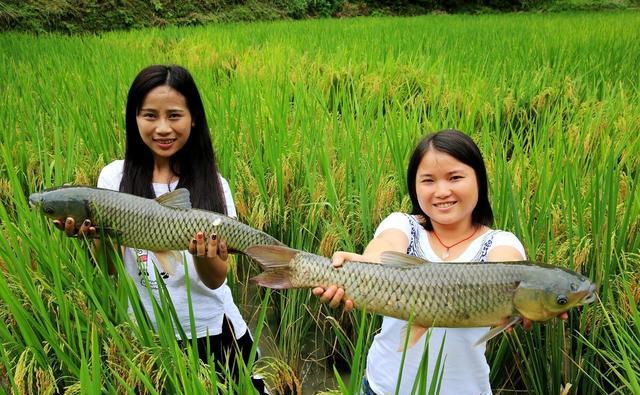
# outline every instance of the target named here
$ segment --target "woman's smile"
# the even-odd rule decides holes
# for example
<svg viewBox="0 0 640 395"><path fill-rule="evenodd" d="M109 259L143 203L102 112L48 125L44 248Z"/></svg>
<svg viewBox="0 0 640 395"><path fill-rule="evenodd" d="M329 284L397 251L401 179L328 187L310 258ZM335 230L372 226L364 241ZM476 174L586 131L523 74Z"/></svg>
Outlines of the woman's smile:
<svg viewBox="0 0 640 395"><path fill-rule="evenodd" d="M474 169L446 153L432 149L425 154L417 169L416 178L416 191L418 200L422 209L432 222L439 225L452 226L471 223L472 213L478 201L478 184Z"/></svg>
<svg viewBox="0 0 640 395"><path fill-rule="evenodd" d="M447 209L456 204L456 202L443 202L441 203L435 203L434 206L439 209Z"/></svg>
<svg viewBox="0 0 640 395"><path fill-rule="evenodd" d="M153 139L153 140L161 149L165 150L169 150L177 139L173 138L174 139L167 139L164 138L160 139Z"/></svg>

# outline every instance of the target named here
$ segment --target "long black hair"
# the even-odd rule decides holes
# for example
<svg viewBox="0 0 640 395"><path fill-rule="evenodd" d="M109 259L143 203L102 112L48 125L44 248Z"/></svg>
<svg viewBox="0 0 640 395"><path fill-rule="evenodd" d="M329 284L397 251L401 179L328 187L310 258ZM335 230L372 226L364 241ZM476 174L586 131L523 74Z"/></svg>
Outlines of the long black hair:
<svg viewBox="0 0 640 395"><path fill-rule="evenodd" d="M481 152L473 140L469 136L459 131L449 129L426 135L418 144L412 154L409 163L407 173L407 181L408 191L412 204L412 214L422 216L425 220L423 224L424 228L429 231L433 230L433 226L429 217L422 211L417 197L416 184L417 169L425 154L430 150L436 150L450 155L459 161L473 168L476 176L478 187L478 202L472 213L472 224L489 226L493 225L493 212L488 197L488 185L486 169Z"/></svg>
<svg viewBox="0 0 640 395"><path fill-rule="evenodd" d="M135 78L129 90L126 108L126 148L123 173L119 191L149 198L155 198L152 182L154 161L152 152L142 140L138 127L136 117L147 94L153 89L159 86L169 86L185 97L193 122L189 138L183 147L170 158L170 167L179 178L177 189L182 187L190 190L192 207L223 213L227 213L223 190L218 174L218 170L202 100L191 74L182 67L174 65L152 65L142 70Z"/></svg>

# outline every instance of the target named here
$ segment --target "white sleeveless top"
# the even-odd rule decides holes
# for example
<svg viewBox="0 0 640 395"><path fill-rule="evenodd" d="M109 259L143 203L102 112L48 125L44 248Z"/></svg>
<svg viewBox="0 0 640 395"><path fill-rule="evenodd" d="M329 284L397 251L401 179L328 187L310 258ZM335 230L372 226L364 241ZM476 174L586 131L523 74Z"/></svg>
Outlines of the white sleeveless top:
<svg viewBox="0 0 640 395"><path fill-rule="evenodd" d="M441 364L442 368L441 395L484 395L492 393L489 381L489 367L485 356L486 342L474 347L475 342L487 332L490 328L444 328L432 327L428 332L430 336L428 346L427 389L433 379L434 369L441 346L443 350ZM407 325L407 321L384 316L380 332L375 337L367 355L366 376L372 389L377 395L395 394L403 352L402 348L405 337L403 331ZM383 220L375 232L375 238L386 229L398 229L405 233L410 242L407 253L434 262L442 262L441 258L434 253L428 241L428 233L417 221L414 217L403 213L393 213ZM508 232L489 230L473 241L470 246L455 260L465 262L485 262L488 253L497 246L513 246L525 257L524 248L516 236ZM415 345L406 350L399 394L411 394L425 348L426 332Z"/></svg>
<svg viewBox="0 0 640 395"><path fill-rule="evenodd" d="M126 270L136 285L140 299L156 331L157 323L152 305L150 293L146 285L147 279L153 296L159 304L158 283L155 267L166 285L167 290L174 305L178 319L187 337L191 339L191 334L188 299L183 260L170 262L175 271L170 275L164 272L153 252L125 247L123 259ZM233 325L236 338L243 336L247 330L246 324L233 300L230 289L226 281L219 287L213 290L207 287L200 279L195 269L192 256L187 249L180 253L186 259L191 292L191 296L196 338L214 335L222 333L223 315L227 316ZM104 167L101 172L97 183L97 187L118 191L122 176L124 160L117 160ZM223 189L229 217L236 217L236 211L228 182L220 175L220 179ZM175 189L177 181L169 185L153 183L156 197ZM176 327L175 333L178 338L180 333ZM133 309L129 306L130 314Z"/></svg>

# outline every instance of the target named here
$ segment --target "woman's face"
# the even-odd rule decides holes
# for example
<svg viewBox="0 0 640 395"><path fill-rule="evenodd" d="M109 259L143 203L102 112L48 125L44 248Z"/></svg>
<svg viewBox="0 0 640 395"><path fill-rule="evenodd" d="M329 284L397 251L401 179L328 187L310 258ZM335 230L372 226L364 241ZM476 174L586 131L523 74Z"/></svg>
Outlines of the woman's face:
<svg viewBox="0 0 640 395"><path fill-rule="evenodd" d="M145 97L136 117L138 129L143 142L149 147L153 154L155 162L167 160L182 148L187 142L191 132L192 122L192 117L184 96L170 86L164 85L152 89Z"/></svg>
<svg viewBox="0 0 640 395"><path fill-rule="evenodd" d="M416 177L416 194L421 208L435 226L438 224L447 226L454 225L464 225L472 223L472 213L478 202L478 186L477 179L474 169L446 153L430 148L423 157L418 167Z"/></svg>

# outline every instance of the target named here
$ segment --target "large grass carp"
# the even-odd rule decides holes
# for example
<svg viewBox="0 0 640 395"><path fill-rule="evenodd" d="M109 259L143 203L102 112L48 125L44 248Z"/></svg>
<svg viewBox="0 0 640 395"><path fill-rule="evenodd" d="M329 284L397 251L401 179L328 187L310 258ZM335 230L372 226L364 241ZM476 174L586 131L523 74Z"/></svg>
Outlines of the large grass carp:
<svg viewBox="0 0 640 395"><path fill-rule="evenodd" d="M188 190L181 188L165 194L155 199L148 199L129 194L104 189L85 187L71 186L52 189L30 195L29 202L47 216L56 219L74 218L76 223L88 219L107 235L117 236L122 245L158 252L185 250L196 232L202 231L206 234L216 233L221 238L226 240L229 249L242 252L249 246L258 244L283 245L277 239L225 215L205 210L192 209Z"/></svg>
<svg viewBox="0 0 640 395"><path fill-rule="evenodd" d="M345 297L352 300L356 308L363 307L368 311L407 320L420 327L476 327L497 326L478 342L485 341L518 322L523 317L533 321L545 321L573 307L595 301L597 286L584 276L563 268L525 262L485 263L432 263L413 256L388 251L381 255L381 263L348 262L339 268L334 268L328 258L279 246L251 246L245 252L262 266L264 272L251 279L259 285L278 289L324 287L335 284L345 290Z"/></svg>

